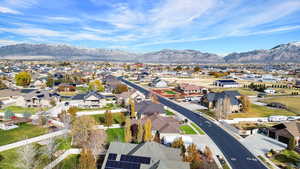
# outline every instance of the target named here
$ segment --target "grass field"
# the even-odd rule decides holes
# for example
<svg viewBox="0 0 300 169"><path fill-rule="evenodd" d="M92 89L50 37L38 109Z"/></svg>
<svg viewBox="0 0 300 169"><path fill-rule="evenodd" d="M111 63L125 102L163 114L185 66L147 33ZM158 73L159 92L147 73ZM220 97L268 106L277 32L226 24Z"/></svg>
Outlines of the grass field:
<svg viewBox="0 0 300 169"><path fill-rule="evenodd" d="M238 118L242 118L259 117L267 117L273 115L278 115L293 116L297 115L296 113L282 109L277 109L269 108L265 106L261 106L253 104L252 104L249 112L245 113L234 113L229 115L228 117L229 119Z"/></svg>
<svg viewBox="0 0 300 169"><path fill-rule="evenodd" d="M108 129L106 130L107 138L107 142L117 141L124 142L124 129L122 128L114 128L112 129Z"/></svg>
<svg viewBox="0 0 300 169"><path fill-rule="evenodd" d="M44 134L46 134L48 130L44 128L37 126L36 126L29 124L20 124L18 128L6 131L2 130L0 130L0 146L16 142L24 139L29 138L35 137Z"/></svg>
<svg viewBox="0 0 300 169"><path fill-rule="evenodd" d="M231 90L237 90L240 94L250 96L255 96L259 93L257 92L247 88L214 88L210 90L214 92L219 92Z"/></svg>
<svg viewBox="0 0 300 169"><path fill-rule="evenodd" d="M29 108L17 106L9 106L5 108L0 110L0 112L10 111L14 113L21 113L19 114L24 113L28 113L33 114L37 113L40 109L41 108ZM43 109L46 110L48 109Z"/></svg>
<svg viewBox="0 0 300 169"><path fill-rule="evenodd" d="M267 98L263 100L262 101L262 102L267 103L276 102L286 105L289 110L297 113L300 113L300 97L275 97L271 98Z"/></svg>
<svg viewBox="0 0 300 169"><path fill-rule="evenodd" d="M53 168L55 169L76 169L78 168L79 160L80 155L76 155L74 154L75 155L70 155L65 159L59 163L56 167Z"/></svg>
<svg viewBox="0 0 300 169"><path fill-rule="evenodd" d="M93 119L94 117L95 119L99 124L103 125L105 122L105 114L100 114L98 115L92 115ZM121 122L121 118L120 113L112 113L113 117L113 123L116 124L120 124Z"/></svg>
<svg viewBox="0 0 300 169"><path fill-rule="evenodd" d="M192 126L197 130L199 134L204 135L205 135L205 132L198 126L194 123L191 123Z"/></svg>
<svg viewBox="0 0 300 169"><path fill-rule="evenodd" d="M79 111L95 111L108 110L112 110L122 108L120 105L114 104L108 104L104 107L98 108L78 108Z"/></svg>
<svg viewBox="0 0 300 169"><path fill-rule="evenodd" d="M180 125L180 130L181 130L183 134L198 134L188 125L182 125L181 127Z"/></svg>

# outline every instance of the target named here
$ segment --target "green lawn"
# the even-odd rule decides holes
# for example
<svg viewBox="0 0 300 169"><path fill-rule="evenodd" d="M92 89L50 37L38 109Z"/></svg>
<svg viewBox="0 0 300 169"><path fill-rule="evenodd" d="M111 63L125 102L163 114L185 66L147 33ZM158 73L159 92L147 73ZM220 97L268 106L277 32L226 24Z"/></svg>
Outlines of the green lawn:
<svg viewBox="0 0 300 169"><path fill-rule="evenodd" d="M0 169L18 169L15 164L16 160L18 157L17 151L16 150L18 149L12 149L10 150L5 151L1 152L0 151L0 155L3 159L4 160L0 160Z"/></svg>
<svg viewBox="0 0 300 169"><path fill-rule="evenodd" d="M192 126L197 130L199 134L204 135L205 135L205 133L199 126L194 123L191 123Z"/></svg>
<svg viewBox="0 0 300 169"><path fill-rule="evenodd" d="M79 159L80 155L69 155L67 158L62 161L55 167L53 168L56 169L77 169L79 163Z"/></svg>
<svg viewBox="0 0 300 169"><path fill-rule="evenodd" d="M176 93L177 92L166 90L168 91L164 91L166 94L175 95Z"/></svg>
<svg viewBox="0 0 300 169"><path fill-rule="evenodd" d="M71 137L66 137L68 138L63 137L59 137L61 138L56 139L56 142L58 145L57 149L60 150L66 150L71 148Z"/></svg>
<svg viewBox="0 0 300 169"><path fill-rule="evenodd" d="M36 126L29 124L20 124L18 128L6 131L2 130L0 130L0 146L12 143L23 140L23 139L35 137L44 134L46 134L48 130L44 128L37 126Z"/></svg>
<svg viewBox="0 0 300 169"><path fill-rule="evenodd" d="M237 90L240 94L250 96L255 96L259 93L251 89L247 88L212 88L214 89L210 89L214 92L219 92L231 90Z"/></svg>
<svg viewBox="0 0 300 169"><path fill-rule="evenodd" d="M276 97L264 99L261 101L267 103L276 102L286 105L288 109L294 112L299 113L300 113L300 104L299 106L300 101L300 97L292 97L288 96L290 97Z"/></svg>
<svg viewBox="0 0 300 169"><path fill-rule="evenodd" d="M92 115L93 118L100 124L104 124L105 122L105 114L99 114L97 115ZM113 123L116 124L120 124L121 122L121 117L120 113L112 113L113 117Z"/></svg>
<svg viewBox="0 0 300 169"><path fill-rule="evenodd" d="M76 90L81 93L85 93L89 91L88 87L84 87L80 86L81 87L76 87Z"/></svg>
<svg viewBox="0 0 300 169"><path fill-rule="evenodd" d="M108 129L106 130L107 138L107 142L117 141L124 142L124 129L122 128L114 128L112 129Z"/></svg>
<svg viewBox="0 0 300 169"><path fill-rule="evenodd" d="M183 134L198 134L188 125L182 125L181 127L180 125L180 130L181 130Z"/></svg>
<svg viewBox="0 0 300 169"><path fill-rule="evenodd" d="M173 112L169 110L165 110L166 115L171 115L169 116L174 115L174 112Z"/></svg>
<svg viewBox="0 0 300 169"><path fill-rule="evenodd" d="M259 117L266 117L274 115L278 115L293 116L297 115L296 113L292 112L282 109L275 109L264 106L263 106L252 104L249 112L245 113L234 113L230 114L228 118L230 119L237 118L242 118Z"/></svg>
<svg viewBox="0 0 300 169"><path fill-rule="evenodd" d="M14 113L28 113L33 114L37 113L40 109L41 108L29 108L17 106L9 106L5 108L0 110L0 112L10 111ZM44 109L42 110L46 110L48 109Z"/></svg>

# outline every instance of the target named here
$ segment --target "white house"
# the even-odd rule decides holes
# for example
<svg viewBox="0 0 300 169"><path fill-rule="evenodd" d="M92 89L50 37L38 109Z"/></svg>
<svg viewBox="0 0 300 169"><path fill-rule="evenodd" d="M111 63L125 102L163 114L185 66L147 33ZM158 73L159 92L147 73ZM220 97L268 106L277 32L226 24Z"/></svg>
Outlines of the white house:
<svg viewBox="0 0 300 169"><path fill-rule="evenodd" d="M151 87L160 88L164 88L168 87L168 83L165 81L159 78L155 78L151 83L150 85Z"/></svg>
<svg viewBox="0 0 300 169"><path fill-rule="evenodd" d="M73 97L72 99L73 101L77 101L77 106L82 107L95 108L102 107L109 103L111 103L111 101L108 101L106 96L102 95L99 93L92 91L94 92L90 92L83 94L79 94Z"/></svg>
<svg viewBox="0 0 300 169"><path fill-rule="evenodd" d="M214 83L215 86L227 88L233 88L240 87L240 84L234 80L216 80Z"/></svg>
<svg viewBox="0 0 300 169"><path fill-rule="evenodd" d="M264 90L265 93L270 94L275 94L276 91L274 89L268 88Z"/></svg>

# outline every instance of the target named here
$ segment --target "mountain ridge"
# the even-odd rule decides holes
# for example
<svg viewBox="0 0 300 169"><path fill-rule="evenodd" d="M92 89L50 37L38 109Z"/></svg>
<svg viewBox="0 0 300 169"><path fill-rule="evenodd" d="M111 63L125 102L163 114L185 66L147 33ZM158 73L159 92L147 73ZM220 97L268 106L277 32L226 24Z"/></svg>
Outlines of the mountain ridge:
<svg viewBox="0 0 300 169"><path fill-rule="evenodd" d="M234 52L222 57L216 54L189 49L182 50L174 49L163 49L159 51L155 51L146 53L138 53L123 51L125 50L115 49L89 48L78 47L66 44L37 44L23 43L12 45L0 46L0 59L15 59L24 60L28 59L33 60L87 60L131 62L169 63L249 63L290 62L300 62L300 42L292 42L285 44L280 44L270 49L262 49L243 52Z"/></svg>

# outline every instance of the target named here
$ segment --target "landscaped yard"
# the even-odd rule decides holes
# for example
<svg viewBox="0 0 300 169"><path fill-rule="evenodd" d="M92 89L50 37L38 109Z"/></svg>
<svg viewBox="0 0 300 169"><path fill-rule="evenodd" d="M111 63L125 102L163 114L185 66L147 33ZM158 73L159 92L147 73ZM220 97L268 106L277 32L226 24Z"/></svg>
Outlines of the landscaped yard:
<svg viewBox="0 0 300 169"><path fill-rule="evenodd" d="M182 125L181 127L180 125L180 130L181 130L183 134L198 134L188 125Z"/></svg>
<svg viewBox="0 0 300 169"><path fill-rule="evenodd" d="M163 91L167 94L173 95L178 94L176 92L168 90L165 90L167 91Z"/></svg>
<svg viewBox="0 0 300 169"><path fill-rule="evenodd" d="M259 93L251 89L247 88L213 88L215 89L210 89L214 92L219 92L231 90L237 90L240 94L245 95L251 96L255 96Z"/></svg>
<svg viewBox="0 0 300 169"><path fill-rule="evenodd" d="M205 135L205 132L198 126L194 123L191 123L192 126L197 130L199 134L204 135Z"/></svg>
<svg viewBox="0 0 300 169"><path fill-rule="evenodd" d="M60 150L67 150L71 148L72 147L71 144L71 137L66 137L68 138L62 137L59 138L58 139L57 137L56 142L58 146L57 149Z"/></svg>
<svg viewBox="0 0 300 169"><path fill-rule="evenodd" d="M18 128L6 131L4 130L0 130L0 146L16 142L24 139L29 138L35 137L41 135L46 134L48 130L45 128L40 127L29 124L20 124Z"/></svg>
<svg viewBox="0 0 300 169"><path fill-rule="evenodd" d="M34 114L41 110L40 108L29 108L17 106L9 106L5 108L0 110L0 112L11 111L9 112L18 113L27 113ZM42 110L46 110L49 108L45 108Z"/></svg>
<svg viewBox="0 0 300 169"><path fill-rule="evenodd" d="M122 128L110 128L112 129L108 129L106 130L107 138L107 142L118 141L124 142L124 129Z"/></svg>
<svg viewBox="0 0 300 169"><path fill-rule="evenodd" d="M95 119L98 123L103 125L105 122L105 114L99 114L97 115L92 115L93 119L94 117ZM112 113L113 117L113 123L116 124L120 124L122 122L121 118L121 114L119 113Z"/></svg>
<svg viewBox="0 0 300 169"><path fill-rule="evenodd" d="M166 115L174 115L174 112L173 112L169 110L165 110Z"/></svg>
<svg viewBox="0 0 300 169"><path fill-rule="evenodd" d="M252 104L249 112L245 113L233 113L228 116L229 119L238 118L242 118L259 117L268 117L274 115L278 115L293 116L297 115L296 113L288 111L283 109L279 109L269 108L265 106L263 106Z"/></svg>
<svg viewBox="0 0 300 169"><path fill-rule="evenodd" d="M276 102L286 105L289 110L295 112L300 113L300 104L299 106L300 101L300 97L294 97L289 96L285 97L276 97L263 99L262 102L268 103L275 102Z"/></svg>
<svg viewBox="0 0 300 169"><path fill-rule="evenodd" d="M284 150L278 154L274 155L271 159L276 165L282 165L287 166L293 164L295 165L300 162L300 154L294 151L286 150Z"/></svg>
<svg viewBox="0 0 300 169"><path fill-rule="evenodd" d="M59 163L56 167L53 168L55 169L77 169L79 163L79 159L80 155L77 155L73 154L75 155L70 155L65 159Z"/></svg>

